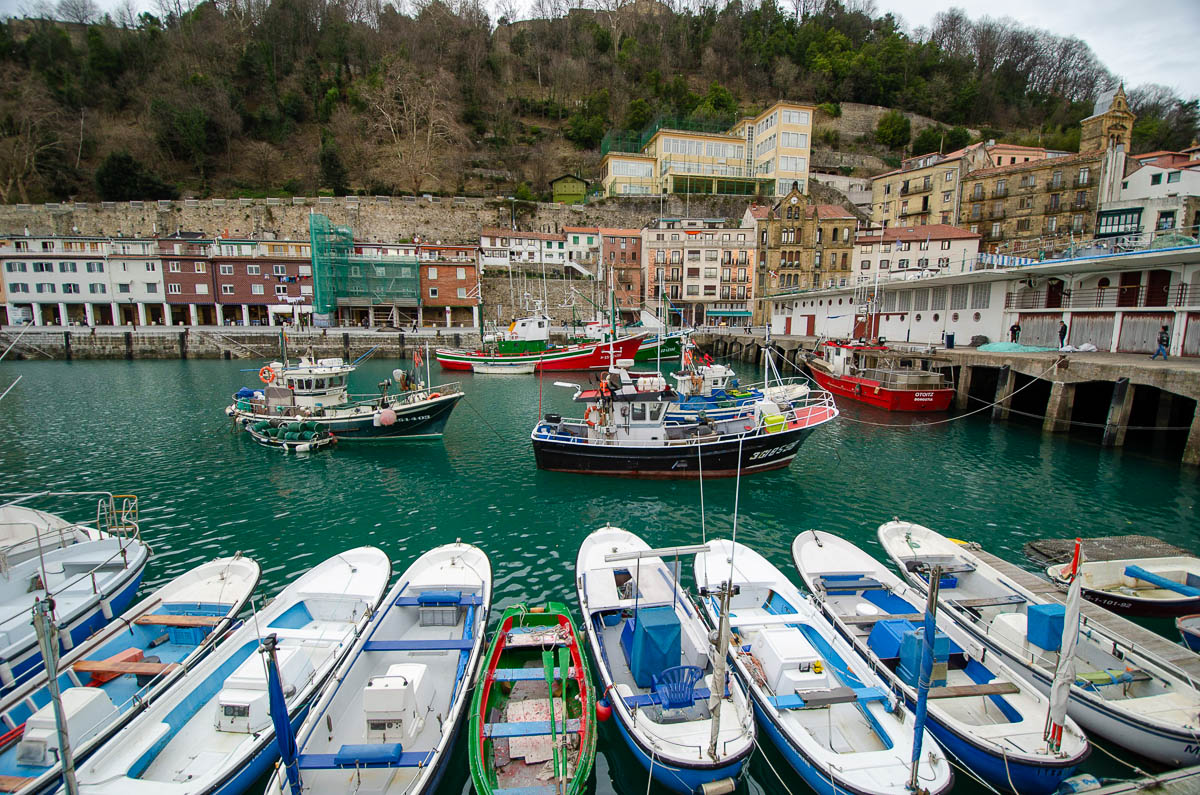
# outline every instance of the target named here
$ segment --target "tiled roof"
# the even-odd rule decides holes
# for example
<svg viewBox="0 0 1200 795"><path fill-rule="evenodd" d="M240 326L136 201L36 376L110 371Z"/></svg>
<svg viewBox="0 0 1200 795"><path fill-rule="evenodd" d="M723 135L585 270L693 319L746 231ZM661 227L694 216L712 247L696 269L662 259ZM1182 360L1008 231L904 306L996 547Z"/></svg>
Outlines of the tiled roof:
<svg viewBox="0 0 1200 795"><path fill-rule="evenodd" d="M1052 165L1072 165L1083 161L1099 159L1103 154L1103 150L1093 150L1063 157L1049 158L1009 165L976 170L969 172L963 176L963 180L1004 173L1018 173L1023 171L1040 169Z"/></svg>
<svg viewBox="0 0 1200 795"><path fill-rule="evenodd" d="M748 211L755 220L767 220L770 213L770 207L765 205L760 205L752 204L748 207Z"/></svg>
<svg viewBox="0 0 1200 795"><path fill-rule="evenodd" d="M641 237L641 229L617 228L608 228L600 227L597 233L602 236Z"/></svg>
<svg viewBox="0 0 1200 795"><path fill-rule="evenodd" d="M577 233L598 234L599 230L598 227L587 227L565 226L563 228L564 233Z"/></svg>
<svg viewBox="0 0 1200 795"><path fill-rule="evenodd" d="M1156 151L1139 154L1131 156L1131 159L1138 161L1144 161L1145 159L1157 157L1164 155L1177 155L1184 156L1184 153L1165 150Z"/></svg>
<svg viewBox="0 0 1200 795"><path fill-rule="evenodd" d="M812 218L815 212L817 220L830 220L857 219L854 214L839 205L820 204L818 205L809 205L806 209L806 216Z"/></svg>

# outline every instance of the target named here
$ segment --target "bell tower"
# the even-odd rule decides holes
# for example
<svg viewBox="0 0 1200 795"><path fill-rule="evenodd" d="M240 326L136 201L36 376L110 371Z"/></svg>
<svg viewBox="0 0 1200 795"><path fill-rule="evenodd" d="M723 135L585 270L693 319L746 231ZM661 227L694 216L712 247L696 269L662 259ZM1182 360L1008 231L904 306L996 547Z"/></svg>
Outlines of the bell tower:
<svg viewBox="0 0 1200 795"><path fill-rule="evenodd" d="M1104 150L1112 146L1122 146L1126 153L1130 152L1133 124L1136 117L1131 111L1122 84L1116 88L1102 92L1097 98L1092 115L1081 122L1080 152Z"/></svg>

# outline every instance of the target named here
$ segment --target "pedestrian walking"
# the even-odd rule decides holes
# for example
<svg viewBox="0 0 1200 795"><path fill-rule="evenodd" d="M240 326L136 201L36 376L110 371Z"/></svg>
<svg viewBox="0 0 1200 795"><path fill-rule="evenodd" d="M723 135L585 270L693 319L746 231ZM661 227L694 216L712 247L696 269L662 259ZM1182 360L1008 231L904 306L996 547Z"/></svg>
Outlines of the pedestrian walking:
<svg viewBox="0 0 1200 795"><path fill-rule="evenodd" d="M1060 345L1060 349L1065 346L1065 341L1068 334L1068 327L1065 321L1060 321L1058 332L1059 341Z"/></svg>
<svg viewBox="0 0 1200 795"><path fill-rule="evenodd" d="M1170 334L1167 326L1163 325L1157 337L1157 348L1155 353L1150 357L1152 360L1161 354L1165 362L1168 358L1168 347L1170 343Z"/></svg>
<svg viewBox="0 0 1200 795"><path fill-rule="evenodd" d="M1019 323L1015 322L1010 328L1010 342L1015 343L1019 343L1019 338L1021 330Z"/></svg>

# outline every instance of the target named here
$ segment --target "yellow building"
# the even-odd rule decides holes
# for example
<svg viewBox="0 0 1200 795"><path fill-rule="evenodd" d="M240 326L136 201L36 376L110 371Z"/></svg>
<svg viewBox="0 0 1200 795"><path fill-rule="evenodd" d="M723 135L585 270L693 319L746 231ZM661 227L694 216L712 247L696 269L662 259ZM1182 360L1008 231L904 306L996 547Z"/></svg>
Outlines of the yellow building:
<svg viewBox="0 0 1200 795"><path fill-rule="evenodd" d="M601 182L604 193L611 196L662 193L687 193L772 196L785 194L795 181L803 193L807 188L811 150L812 106L787 102L778 102L756 116L743 118L728 130L687 130L680 127L695 125L690 122L659 120L637 135L609 134L602 145Z"/></svg>
<svg viewBox="0 0 1200 795"><path fill-rule="evenodd" d="M1122 85L1113 90L1102 92L1096 100L1093 115L1081 121L1081 138L1079 151L1084 152L1106 149L1110 146L1122 145L1126 153L1131 152L1132 128L1136 117L1130 109Z"/></svg>

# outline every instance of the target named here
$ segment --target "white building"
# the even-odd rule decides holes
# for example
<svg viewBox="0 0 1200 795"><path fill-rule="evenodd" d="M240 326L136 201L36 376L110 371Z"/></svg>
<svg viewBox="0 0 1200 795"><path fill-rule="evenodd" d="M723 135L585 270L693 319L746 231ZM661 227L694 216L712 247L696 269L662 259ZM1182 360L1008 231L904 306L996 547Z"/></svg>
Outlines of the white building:
<svg viewBox="0 0 1200 795"><path fill-rule="evenodd" d="M880 279L922 277L944 272L963 272L974 268L979 250L981 234L939 223L920 226L898 226L860 230L855 239L855 283L874 282L877 272Z"/></svg>
<svg viewBox="0 0 1200 795"><path fill-rule="evenodd" d="M545 233L486 227L481 230L480 243L480 261L484 268L522 269L550 273L562 273L568 266L583 274L588 272L581 267L571 265L567 255L565 233Z"/></svg>
<svg viewBox="0 0 1200 795"><path fill-rule="evenodd" d="M598 227L576 227L568 226L563 228L565 237L568 264L577 270L581 270L594 276L597 272L597 266L600 261L601 239Z"/></svg>
<svg viewBox="0 0 1200 795"><path fill-rule="evenodd" d="M1068 324L1067 344L1078 347L1088 343L1105 352L1153 353L1160 327L1167 326L1171 335L1170 351L1173 355L1200 356L1200 244L1172 248L1148 249L1120 254L1103 254L1006 267L992 266L999 259L982 253L974 268L963 272L952 271L920 279L893 279L868 288L814 290L771 298L771 326L774 334L818 335L838 338L867 336L872 331L889 341L941 345L953 333L957 345L968 344L975 335L992 341L1008 340L1008 330L1015 322L1021 326L1020 343L1057 348L1060 320Z"/></svg>
<svg viewBox="0 0 1200 795"><path fill-rule="evenodd" d="M1194 160L1167 167L1144 165L1123 179L1116 200L1103 202L1098 213L1096 237L1102 238L1177 230L1184 235L1195 237L1200 229L1200 160Z"/></svg>

